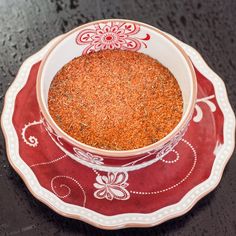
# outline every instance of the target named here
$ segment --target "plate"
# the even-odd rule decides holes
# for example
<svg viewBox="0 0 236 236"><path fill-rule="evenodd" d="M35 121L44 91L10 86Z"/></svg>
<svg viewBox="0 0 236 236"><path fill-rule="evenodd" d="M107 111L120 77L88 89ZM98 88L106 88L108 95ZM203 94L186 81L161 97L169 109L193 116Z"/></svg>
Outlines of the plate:
<svg viewBox="0 0 236 236"><path fill-rule="evenodd" d="M30 191L35 197L55 211L63 216L81 220L97 227L105 229L116 229L130 227L150 227L186 213L204 196L217 186L222 176L224 168L233 151L235 143L235 117L228 100L224 83L206 64L198 52L189 46L172 37L184 49L191 59L196 71L198 82L198 97L194 114L187 132L177 146L164 158L156 163L142 169L128 172L104 172L91 169L76 162L63 153L50 138L42 123L36 97L35 84L38 69L42 58L57 39L52 40L48 45L25 61L21 67L15 80L7 92L1 120L2 127L6 142L7 153L9 161L15 170L21 177Z"/></svg>

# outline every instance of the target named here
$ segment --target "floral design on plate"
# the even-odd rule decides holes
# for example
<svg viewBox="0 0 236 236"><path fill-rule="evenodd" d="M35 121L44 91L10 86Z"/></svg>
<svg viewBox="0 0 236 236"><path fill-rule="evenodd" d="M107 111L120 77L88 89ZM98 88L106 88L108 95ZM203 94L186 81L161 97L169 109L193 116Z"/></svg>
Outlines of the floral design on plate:
<svg viewBox="0 0 236 236"><path fill-rule="evenodd" d="M77 35L76 39L76 43L80 45L86 45L86 47L83 51L83 55L88 53L106 49L118 49L136 51L140 49L143 44L146 49L147 45L142 41L146 41L150 40L150 35L148 34L143 38L138 38L137 35L140 31L140 27L138 24L121 22L115 22L111 22L96 24L91 28L87 28L83 30Z"/></svg>
<svg viewBox="0 0 236 236"><path fill-rule="evenodd" d="M203 117L203 113L201 108L198 104L201 102L206 104L210 108L211 112L215 112L216 110L216 108L215 104L211 101L209 100L212 99L216 96L214 95L210 95L212 96L208 96L203 98L197 99L195 107L196 111L196 115L194 116L193 121L197 123L201 121Z"/></svg>
<svg viewBox="0 0 236 236"><path fill-rule="evenodd" d="M94 187L97 189L94 193L94 197L98 199L104 199L111 200L115 199L120 200L127 200L130 198L130 194L126 188L129 184L127 182L128 178L128 174L125 172L108 172L107 175L108 176L104 175L103 176L99 175L96 177L96 183L94 183Z"/></svg>
<svg viewBox="0 0 236 236"><path fill-rule="evenodd" d="M26 137L26 133L27 129L31 127L32 126L34 126L42 123L42 120L37 121L29 122L30 123L26 124L25 125L22 129L21 135L23 140L24 140L25 143L31 147L37 147L39 142L38 143L38 139L34 136L32 136L32 135L27 138Z"/></svg>

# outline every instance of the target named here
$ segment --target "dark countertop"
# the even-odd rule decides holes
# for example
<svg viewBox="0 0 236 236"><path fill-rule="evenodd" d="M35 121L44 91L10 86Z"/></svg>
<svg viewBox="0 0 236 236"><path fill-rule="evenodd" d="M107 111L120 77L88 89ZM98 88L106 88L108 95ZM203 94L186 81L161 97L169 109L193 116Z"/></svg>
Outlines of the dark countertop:
<svg viewBox="0 0 236 236"><path fill-rule="evenodd" d="M54 37L68 31L81 24L98 19L107 18L125 18L137 20L148 23L170 33L198 50L209 65L225 82L232 107L236 112L236 0L212 0L208 1L192 0L177 1L147 0L105 0L101 1L85 0L81 1L31 0L0 0L0 111L2 109L5 92L14 79L19 67L26 58L36 52ZM205 197L187 214L156 227L144 229L128 229L110 232L97 229L82 222L65 218L60 216L38 201L31 195L20 178L14 171L7 160L3 136L0 132L0 235L139 235L236 235L236 153L234 153L226 168L218 188Z"/></svg>

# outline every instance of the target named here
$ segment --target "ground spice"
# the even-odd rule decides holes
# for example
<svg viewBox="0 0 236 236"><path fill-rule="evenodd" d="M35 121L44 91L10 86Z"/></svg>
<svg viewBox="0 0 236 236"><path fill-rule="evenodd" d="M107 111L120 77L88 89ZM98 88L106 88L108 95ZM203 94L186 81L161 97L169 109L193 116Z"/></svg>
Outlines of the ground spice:
<svg viewBox="0 0 236 236"><path fill-rule="evenodd" d="M137 52L117 50L104 50L75 58L64 66L56 75L51 84L49 92L48 103L50 114L61 129L77 140L86 144L96 147L109 150L127 150L139 148L153 143L161 139L165 136L177 125L181 118L183 107L183 103L181 91L176 80L169 70L162 65L156 60L144 54Z"/></svg>

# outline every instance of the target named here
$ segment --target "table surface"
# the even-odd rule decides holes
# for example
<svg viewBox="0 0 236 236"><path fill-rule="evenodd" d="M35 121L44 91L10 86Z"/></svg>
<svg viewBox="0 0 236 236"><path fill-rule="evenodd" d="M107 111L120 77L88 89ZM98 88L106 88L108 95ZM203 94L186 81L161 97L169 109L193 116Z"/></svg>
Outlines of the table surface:
<svg viewBox="0 0 236 236"><path fill-rule="evenodd" d="M210 66L225 82L232 107L236 112L236 19L235 15L236 7L236 0L212 0L208 1L192 0L177 1L147 0L102 0L65 1L47 0L0 0L0 110L2 110L4 95L9 86L13 81L20 66L25 59L36 52L54 37L70 30L77 26L97 19L110 18L128 18L148 23L169 33L197 49ZM0 131L0 235L151 235L236 235L236 155L235 151L225 170L218 188L205 197L187 214L152 228L142 229L127 229L115 231L106 231L98 229L79 221L65 218L55 213L32 196L20 178L14 171L7 160L3 135Z"/></svg>

